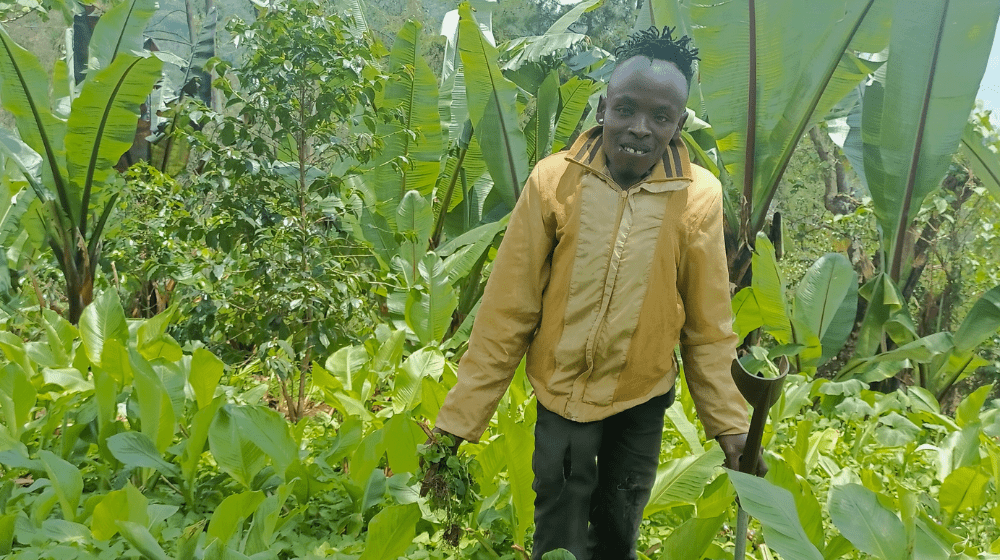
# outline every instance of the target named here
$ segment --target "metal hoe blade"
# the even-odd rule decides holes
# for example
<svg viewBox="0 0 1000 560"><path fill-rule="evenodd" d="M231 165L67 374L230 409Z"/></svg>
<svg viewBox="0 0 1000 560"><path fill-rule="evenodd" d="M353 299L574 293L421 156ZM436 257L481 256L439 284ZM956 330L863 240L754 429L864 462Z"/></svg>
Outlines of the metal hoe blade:
<svg viewBox="0 0 1000 560"><path fill-rule="evenodd" d="M733 360L731 371L732 378L743 397L753 408L750 426L743 452L740 458L739 471L749 474L756 474L756 461L760 448L769 410L780 397L783 384L788 372L789 365L786 357L781 357L778 363L780 374L777 378L766 378L749 373L738 360ZM743 508L739 506L737 519L735 560L744 560L747 540L748 514Z"/></svg>

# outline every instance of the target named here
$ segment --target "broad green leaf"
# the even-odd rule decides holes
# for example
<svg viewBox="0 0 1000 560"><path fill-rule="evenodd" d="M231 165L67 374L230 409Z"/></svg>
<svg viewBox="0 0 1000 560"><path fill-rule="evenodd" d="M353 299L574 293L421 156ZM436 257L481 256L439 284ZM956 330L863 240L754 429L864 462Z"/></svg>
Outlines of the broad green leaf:
<svg viewBox="0 0 1000 560"><path fill-rule="evenodd" d="M423 282L424 290L410 290L406 301L405 316L407 324L416 334L421 343L427 345L441 340L451 325L452 315L458 305L458 297L437 255L430 253L423 258L419 265L419 272Z"/></svg>
<svg viewBox="0 0 1000 560"><path fill-rule="evenodd" d="M598 8L603 4L603 0L583 0L569 10L548 28L546 35L559 33L563 33L581 17L584 13L589 12Z"/></svg>
<svg viewBox="0 0 1000 560"><path fill-rule="evenodd" d="M973 122L968 122L963 133L961 144L961 151L966 157L973 172L996 200L1000 200L1000 157L996 150L996 145L988 145L983 135Z"/></svg>
<svg viewBox="0 0 1000 560"><path fill-rule="evenodd" d="M339 349L325 361L325 370L331 374L341 382L343 388L347 390L354 390L360 392L360 387L354 387L352 379L362 368L369 358L363 346L348 346Z"/></svg>
<svg viewBox="0 0 1000 560"><path fill-rule="evenodd" d="M414 190L409 190L403 197L397 210L397 231L415 244L420 254L411 262L417 263L423 256L434 225L434 217L431 205L420 193Z"/></svg>
<svg viewBox="0 0 1000 560"><path fill-rule="evenodd" d="M420 44L421 24L409 19L403 26L396 38L389 60L389 71L393 77L387 82L384 101L386 108L402 111L402 120L380 125L379 134L385 144L380 156L376 161L373 179L380 206L386 208L381 212L392 222L396 221L392 213L408 191L416 191L422 196L430 195L435 185L439 170L439 160L443 150L441 122L437 109L439 95L435 76L422 55L424 47ZM424 240L430 237L429 233L419 238Z"/></svg>
<svg viewBox="0 0 1000 560"><path fill-rule="evenodd" d="M535 494L532 486L534 479L532 468L532 450L534 446L533 426L523 422L517 424L511 416L508 409L499 415L501 433L505 434L503 447L507 460L507 471L517 522L514 528L514 541L522 546L527 529L534 516L534 506Z"/></svg>
<svg viewBox="0 0 1000 560"><path fill-rule="evenodd" d="M83 310L79 325L80 335L88 357L92 363L98 366L102 366L102 354L106 341L114 340L127 349L129 334L124 312L116 290L110 288L97 296L92 303Z"/></svg>
<svg viewBox="0 0 1000 560"><path fill-rule="evenodd" d="M426 437L415 421L405 414L398 414L390 418L383 428L386 451L389 466L394 473L417 473L419 469L417 449L417 445L424 442Z"/></svg>
<svg viewBox="0 0 1000 560"><path fill-rule="evenodd" d="M220 397L212 401L209 405L198 410L191 419L185 444L184 450L179 459L180 468L186 485L186 489L192 488L194 484L198 465L208 439L209 430L216 413L224 403L224 398Z"/></svg>
<svg viewBox="0 0 1000 560"><path fill-rule="evenodd" d="M716 468L724 462L724 455L721 448L716 446L709 451L701 454L681 457L660 465L657 470L656 479L652 488L650 499L644 510L644 517L680 504L693 504L702 493L705 487L715 474Z"/></svg>
<svg viewBox="0 0 1000 560"><path fill-rule="evenodd" d="M985 504L987 487L992 478L979 466L963 466L950 473L941 485L938 500L945 511L952 515L960 511L970 509L974 510L981 507Z"/></svg>
<svg viewBox="0 0 1000 560"><path fill-rule="evenodd" d="M980 412L987 399L994 387L993 383L983 386L977 389L964 398L959 405L956 416L956 423L960 426L964 426L974 424L980 422Z"/></svg>
<svg viewBox="0 0 1000 560"><path fill-rule="evenodd" d="M439 380L445 366L445 359L439 350L428 348L424 348L412 354L404 362L395 377L392 394L392 402L393 408L397 414L418 405L421 394L422 381L426 376L434 380Z"/></svg>
<svg viewBox="0 0 1000 560"><path fill-rule="evenodd" d="M560 98L560 109L553 134L552 153L557 152L567 146L581 119L591 96L602 88L600 83L574 76L560 86L559 92Z"/></svg>
<svg viewBox="0 0 1000 560"><path fill-rule="evenodd" d="M14 193L6 192L0 204L0 237L9 248L13 241L13 234L18 230L18 221L42 187L42 171L43 159L38 153L5 128L0 128L0 153L11 159L24 176L33 189L25 190L19 194L15 203L11 204L11 197Z"/></svg>
<svg viewBox="0 0 1000 560"><path fill-rule="evenodd" d="M107 439L107 445L113 456L128 467L145 467L155 469L165 474L175 476L180 474L176 466L164 460L162 456L152 441L146 434L138 432L124 432L112 436Z"/></svg>
<svg viewBox="0 0 1000 560"><path fill-rule="evenodd" d="M63 196L67 187L65 177L65 155L63 139L66 125L51 113L50 107L48 75L35 56L15 43L4 29L0 26L0 100L4 109L13 115L16 127L21 141L41 156L43 169L41 175L45 187L56 191L51 196ZM75 216L70 214L69 219L75 222ZM65 207L66 199L61 198Z"/></svg>
<svg viewBox="0 0 1000 560"><path fill-rule="evenodd" d="M986 67L1000 13L1000 4L992 0L969 0L961 2L929 0L921 3L897 2L892 22L889 50L906 56L890 56L886 65L884 82L876 81L865 89L863 105L864 166L875 213L883 237L884 269L898 282L909 267L905 254L906 233L917 214L925 197L939 186L958 147Z"/></svg>
<svg viewBox="0 0 1000 560"><path fill-rule="evenodd" d="M663 557L672 560L702 560L704 554L726 520L726 515L710 518L701 518L697 517L688 519L674 529L663 541L662 547Z"/></svg>
<svg viewBox="0 0 1000 560"><path fill-rule="evenodd" d="M824 536L822 509L808 481L797 475L791 467L784 461L776 461L769 464L770 468L765 478L770 482L789 491L794 500L799 520L810 541L819 549L824 549Z"/></svg>
<svg viewBox="0 0 1000 560"><path fill-rule="evenodd" d="M203 348L197 348L192 355L190 374L188 381L193 389L199 409L205 408L212 402L217 385L223 374L225 364L211 352Z"/></svg>
<svg viewBox="0 0 1000 560"><path fill-rule="evenodd" d="M734 321L733 329L740 339L744 338L751 332L763 326L763 319L753 291L753 287L746 287L737 292L732 301L732 309Z"/></svg>
<svg viewBox="0 0 1000 560"><path fill-rule="evenodd" d="M955 347L960 352L969 352L975 349L1000 329L1000 285L986 292L975 302L956 332L954 336Z"/></svg>
<svg viewBox="0 0 1000 560"><path fill-rule="evenodd" d="M528 174L525 137L518 126L516 102L517 86L503 76L497 64L498 52L483 35L467 3L463 3L459 9L460 17L458 47L464 69L468 100L469 115L496 189L507 208L512 209Z"/></svg>
<svg viewBox="0 0 1000 560"><path fill-rule="evenodd" d="M691 454L698 455L705 453L698 429L688 418L680 407L671 406L666 410L665 417L670 423L681 437L686 444Z"/></svg>
<svg viewBox="0 0 1000 560"><path fill-rule="evenodd" d="M94 508L93 514L90 525L91 530L95 538L101 540L108 540L119 532L118 521L128 521L145 526L149 521L147 510L148 501L144 495L129 482L123 489L110 492L103 497Z"/></svg>
<svg viewBox="0 0 1000 560"><path fill-rule="evenodd" d="M387 507L374 516L368 526L364 551L359 560L394 560L405 553L412 543L416 526L421 517L419 505L415 504L407 504Z"/></svg>
<svg viewBox="0 0 1000 560"><path fill-rule="evenodd" d="M206 532L210 538L220 540L223 544L227 543L234 535L239 524L255 512L257 508L265 498L264 493L259 491L249 491L227 496L214 510Z"/></svg>
<svg viewBox="0 0 1000 560"><path fill-rule="evenodd" d="M819 120L864 78L870 69L859 69L857 58L845 54L858 35L863 20L880 0L853 0L817 3L783 0L753 3L694 0L688 8L693 25L691 30L700 52L701 89L725 167L734 184L744 190L743 215L748 230L741 234L750 237L761 229L783 172L802 133ZM865 29L885 35L885 29ZM657 21L657 25L678 23Z"/></svg>
<svg viewBox="0 0 1000 560"><path fill-rule="evenodd" d="M246 406L226 405L219 413L230 416L238 429L240 438L249 440L267 456L273 464L277 473L283 477L289 466L298 461L298 446L292 436L288 422L275 410L258 406Z"/></svg>
<svg viewBox="0 0 1000 560"><path fill-rule="evenodd" d="M903 311L903 297L898 287L887 274L880 272L860 289L859 293L868 301L868 308L859 331L854 358L867 358L877 354L883 339L885 325L893 315Z"/></svg>
<svg viewBox="0 0 1000 560"><path fill-rule="evenodd" d="M173 338L166 334L166 330L175 315L176 306L172 306L166 310L152 318L143 321L139 327L136 336L137 340L136 345L137 349L147 360L151 360L162 357L169 361L177 361L182 358L183 352L180 346Z"/></svg>
<svg viewBox="0 0 1000 560"><path fill-rule="evenodd" d="M235 420L226 407L222 407L215 415L208 432L209 446L212 454L220 469L227 473L245 487L250 488L253 479L260 470L264 468L266 460L263 451L254 443L252 434L247 437L242 432L243 427Z"/></svg>
<svg viewBox="0 0 1000 560"><path fill-rule="evenodd" d="M792 329L786 305L785 283L777 264L773 245L766 235L759 233L757 238L753 260L753 277L752 282L753 292L759 308L764 330L771 334L782 345L793 341Z"/></svg>
<svg viewBox="0 0 1000 560"><path fill-rule="evenodd" d="M24 431L26 425L32 418L32 412L37 401L37 394L35 389L23 368L14 363L7 363L0 371L0 418L10 434L15 438L19 438Z"/></svg>
<svg viewBox="0 0 1000 560"><path fill-rule="evenodd" d="M0 554L7 555L11 553L14 534L15 523L19 513L9 513L4 515L0 515Z"/></svg>
<svg viewBox="0 0 1000 560"><path fill-rule="evenodd" d="M71 204L78 206L80 230L85 233L91 198L108 180L122 154L128 150L134 141L140 109L161 74L162 61L154 57L141 58L134 55L119 54L108 66L89 75L82 88L80 94L73 102L65 138L67 171L72 190ZM96 238L92 236L89 242L93 249Z"/></svg>
<svg viewBox="0 0 1000 560"><path fill-rule="evenodd" d="M385 437L385 432L381 430L376 430L363 438L353 453L350 460L350 475L353 481L359 485L368 479L373 469L377 468L381 460L385 453L386 446Z"/></svg>
<svg viewBox="0 0 1000 560"><path fill-rule="evenodd" d="M902 560L906 549L906 537L903 525L897 516L880 504L875 493L860 485L851 483L831 487L829 495L828 505L833 523L848 540L861 551L872 555L882 560Z"/></svg>
<svg viewBox="0 0 1000 560"><path fill-rule="evenodd" d="M532 168L539 161L551 153L552 136L559 100L559 85L558 72L553 69L538 88L535 99L535 112L529 121L525 130L529 164Z"/></svg>
<svg viewBox="0 0 1000 560"><path fill-rule="evenodd" d="M743 508L763 525L765 543L784 557L806 560L822 560L822 555L811 542L801 526L793 497L787 490L773 485L765 480L751 475L727 469L730 479L737 491Z"/></svg>
<svg viewBox="0 0 1000 560"><path fill-rule="evenodd" d="M858 277L851 264L844 256L838 253L827 253L809 268L797 287L795 293L793 316L821 339L823 348L821 362L825 362L837 354L844 344L852 331L857 308L858 286Z"/></svg>
<svg viewBox="0 0 1000 560"><path fill-rule="evenodd" d="M78 468L49 451L44 449L38 452L38 457L44 466L50 482L55 491L62 509L62 514L64 519L71 522L76 520L77 510L83 490L83 479L82 474Z"/></svg>
<svg viewBox="0 0 1000 560"><path fill-rule="evenodd" d="M129 360L134 378L133 383L134 396L138 403L141 432L145 435L154 443L157 450L162 453L171 445L176 428L176 417L171 396L158 373L137 352L130 350Z"/></svg>
<svg viewBox="0 0 1000 560"><path fill-rule="evenodd" d="M122 520L118 522L118 527L123 537L148 560L172 560L163 550L157 541L145 526L134 522Z"/></svg>
<svg viewBox="0 0 1000 560"><path fill-rule="evenodd" d="M133 53L137 54L143 52L143 31L156 10L155 0L129 0L115 6L102 15L94 29L89 45L89 69L93 71L108 67L118 54Z"/></svg>
<svg viewBox="0 0 1000 560"><path fill-rule="evenodd" d="M891 413L879 419L880 425L875 431L875 436L878 442L885 448L902 447L914 441L921 434L921 429L905 417L895 412Z"/></svg>

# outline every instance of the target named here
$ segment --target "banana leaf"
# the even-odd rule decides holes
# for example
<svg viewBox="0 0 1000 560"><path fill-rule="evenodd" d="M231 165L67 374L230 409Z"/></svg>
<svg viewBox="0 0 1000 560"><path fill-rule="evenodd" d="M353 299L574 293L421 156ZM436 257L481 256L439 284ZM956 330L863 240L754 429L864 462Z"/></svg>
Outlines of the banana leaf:
<svg viewBox="0 0 1000 560"><path fill-rule="evenodd" d="M119 4L107 11L98 21L90 41L89 71L91 72L108 67L118 54L139 54L143 52L144 37L143 32L156 10L156 0L131 0Z"/></svg>
<svg viewBox="0 0 1000 560"><path fill-rule="evenodd" d="M402 120L381 125L378 134L384 139L385 147L377 162L373 176L374 186L382 212L391 223L395 220L395 211L406 192L413 190L426 197L432 193L438 176L442 146L441 122L437 110L438 88L432 71L422 56L419 42L421 25L411 19L400 30L390 55L389 70L393 75L386 88L384 104L387 108L400 110ZM389 164L393 161L399 162L397 167Z"/></svg>
<svg viewBox="0 0 1000 560"><path fill-rule="evenodd" d="M890 56L886 65L884 83L876 81L865 89L862 125L865 171L882 239L885 268L894 281L899 282L908 267L906 234L925 197L939 186L958 147L986 66L1000 13L1000 4L992 0L969 0L961 2L946 0L918 2L899 2L893 18L890 46Z"/></svg>
<svg viewBox="0 0 1000 560"><path fill-rule="evenodd" d="M827 361L838 353L845 343L853 327L857 307L858 289L858 277L851 264L844 256L838 253L828 253L815 262L806 273L796 289L793 316L822 340L822 353L820 363Z"/></svg>
<svg viewBox="0 0 1000 560"><path fill-rule="evenodd" d="M533 167L538 161L551 153L552 141L552 135L555 124L559 100L559 80L557 71L551 71L539 86L534 99L534 112L528 123L525 131L529 162L529 167Z"/></svg>
<svg viewBox="0 0 1000 560"><path fill-rule="evenodd" d="M973 172L996 200L1000 201L1000 156L997 152L999 142L987 143L986 139L974 122L969 122L962 135L961 150L967 159Z"/></svg>
<svg viewBox="0 0 1000 560"><path fill-rule="evenodd" d="M467 2L459 8L460 16L458 47L464 69L469 114L477 138L482 148L496 191L509 212L513 207L528 174L526 140L518 125L516 98L517 86L503 76L497 62L498 52L483 34Z"/></svg>
<svg viewBox="0 0 1000 560"><path fill-rule="evenodd" d="M84 83L79 96L73 102L65 138L67 167L70 186L69 199L73 214L79 217L79 232L86 234L90 199L108 179L121 155L128 150L134 141L139 109L160 76L162 62L153 56L141 57L129 54L119 54L108 67L93 72ZM91 242L99 238L100 232L96 230Z"/></svg>
<svg viewBox="0 0 1000 560"><path fill-rule="evenodd" d="M889 0L852 0L814 3L791 0L751 1L747 3L693 0L685 13L682 7L674 17L685 30L687 19L701 56L701 86L709 119L712 124L722 161L734 187L742 190L738 221L731 218L726 222L739 224L739 231L729 232L733 242L745 246L739 253L745 255L747 242L763 227L771 201L797 142L806 130L829 111L875 67L850 53L849 49L859 44L874 50L889 38L883 25L863 25L869 15L881 21ZM739 274L740 264L730 272Z"/></svg>
<svg viewBox="0 0 1000 560"><path fill-rule="evenodd" d="M553 136L552 151L556 152L566 147L576 129L592 95L601 89L601 84L574 76L561 85L559 90L560 102L560 109Z"/></svg>

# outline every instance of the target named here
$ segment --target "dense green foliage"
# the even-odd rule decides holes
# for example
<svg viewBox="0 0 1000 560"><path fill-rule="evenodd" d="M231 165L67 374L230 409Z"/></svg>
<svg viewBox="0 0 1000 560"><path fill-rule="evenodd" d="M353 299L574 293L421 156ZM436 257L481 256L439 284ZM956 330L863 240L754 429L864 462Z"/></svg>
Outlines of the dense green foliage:
<svg viewBox="0 0 1000 560"><path fill-rule="evenodd" d="M597 98L614 63L610 51L631 26L669 23L693 34L704 58L685 137L695 157L725 184L735 329L748 340L747 368L786 355L794 366L765 434L769 475L757 480L721 469L722 450L704 437L683 381L664 430L661 463L638 543L643 558L731 560L738 495L753 519L749 558L1000 559L1000 401L993 400L1000 345L1000 296L994 218L1000 216L1000 139L982 115L967 123L974 82L1000 8L982 1L930 14L900 0L851 0L820 10L799 1L757 0L757 33L774 41L752 41L740 3L586 0L570 8L542 0L458 5L454 34L436 35L449 3L429 2L401 15L393 2L344 0L342 13L321 1L268 2L227 23L188 2L184 21L165 24L148 0L110 2L91 38L87 78L76 85L62 60L49 70L0 30L0 100L15 127L0 133L0 555L12 558L166 558L515 559L530 552L533 508L531 457L535 401L523 371L518 372L480 444L465 444L421 485L426 467L446 454L429 430L455 375L507 216L531 167L592 125ZM132 141L142 102L160 104L148 157L126 170L117 159ZM178 53L143 51L143 30L189 33ZM19 2L19 7L44 11L64 4ZM749 104L747 84L758 85L762 95ZM161 59L169 66L153 97ZM497 45L481 29L490 18Z"/></svg>

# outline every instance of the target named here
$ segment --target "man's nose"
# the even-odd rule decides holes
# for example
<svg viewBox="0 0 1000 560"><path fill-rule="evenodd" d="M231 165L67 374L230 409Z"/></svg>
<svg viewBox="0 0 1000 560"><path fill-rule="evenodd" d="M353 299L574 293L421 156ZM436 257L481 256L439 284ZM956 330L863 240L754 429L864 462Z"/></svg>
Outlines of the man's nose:
<svg viewBox="0 0 1000 560"><path fill-rule="evenodd" d="M648 119L643 115L637 115L630 123L629 131L637 137L643 138L651 134L650 128L648 125Z"/></svg>

